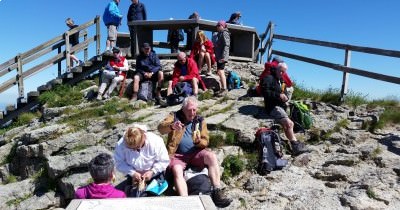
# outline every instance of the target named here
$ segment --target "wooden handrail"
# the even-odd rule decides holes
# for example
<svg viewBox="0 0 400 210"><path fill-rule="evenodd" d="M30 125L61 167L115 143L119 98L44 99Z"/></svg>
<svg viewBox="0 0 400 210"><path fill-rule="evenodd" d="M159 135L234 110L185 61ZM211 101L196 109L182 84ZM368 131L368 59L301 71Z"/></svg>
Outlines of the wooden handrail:
<svg viewBox="0 0 400 210"><path fill-rule="evenodd" d="M100 33L99 26L101 17L97 16L95 18L71 30L67 31L67 34L73 34L79 31L80 35L79 36L85 39L73 47L66 46L66 39L65 34L59 35L46 42L18 55L11 59L1 64L0 65L0 77L1 77L16 69L18 70L17 77L9 79L0 85L0 93L8 89L18 83L19 87L19 97L23 96L23 80L57 63L60 69L60 62L68 57L70 53L85 51L85 60L87 60L87 52L88 47L91 43L96 41L96 55L100 55L100 46L99 42L100 38ZM23 66L26 64L38 59L56 49L58 54L48 59L25 71L23 71ZM86 29L93 25L96 25L95 35L91 37L88 37L88 32ZM65 45L65 51L60 50Z"/></svg>
<svg viewBox="0 0 400 210"><path fill-rule="evenodd" d="M277 39L289 41L302 43L316 45L334 48L354 51L372 54L379 55L394 57L400 58L400 51L390 50L375 48L359 46L344 44L339 43L322 41L310 39L300 38L275 34L274 33L273 39Z"/></svg>
<svg viewBox="0 0 400 210"><path fill-rule="evenodd" d="M400 84L400 78L392 76L376 73L360 69L347 67L342 65L332 63L316 59L306 57L294 54L292 54L276 50L272 50L272 54L279 55L285 57L290 58L317 65L326 67L343 72L345 72L361 76L379 80L388 82L396 84Z"/></svg>

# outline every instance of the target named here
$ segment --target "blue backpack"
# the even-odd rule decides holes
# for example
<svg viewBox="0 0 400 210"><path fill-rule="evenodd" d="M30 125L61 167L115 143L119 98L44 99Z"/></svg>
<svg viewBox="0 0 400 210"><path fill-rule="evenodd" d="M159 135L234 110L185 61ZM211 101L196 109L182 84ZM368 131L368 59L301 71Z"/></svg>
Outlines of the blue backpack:
<svg viewBox="0 0 400 210"><path fill-rule="evenodd" d="M228 90L236 89L240 89L241 87L241 80L239 74L231 70L229 70L228 73L227 82L227 86Z"/></svg>

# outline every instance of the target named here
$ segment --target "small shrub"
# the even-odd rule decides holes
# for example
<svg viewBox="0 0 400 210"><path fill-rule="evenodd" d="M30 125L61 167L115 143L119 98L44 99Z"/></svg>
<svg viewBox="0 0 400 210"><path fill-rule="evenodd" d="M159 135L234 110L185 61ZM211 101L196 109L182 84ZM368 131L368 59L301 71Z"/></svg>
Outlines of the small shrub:
<svg viewBox="0 0 400 210"><path fill-rule="evenodd" d="M226 138L225 143L228 145L236 145L237 141L236 142L236 137L235 132L230 130L226 130L225 132L226 134Z"/></svg>
<svg viewBox="0 0 400 210"><path fill-rule="evenodd" d="M338 132L340 131L340 128L346 128L349 124L350 123L349 120L345 119L342 119L336 123L333 129L333 131Z"/></svg>
<svg viewBox="0 0 400 210"><path fill-rule="evenodd" d="M249 152L244 154L245 157L247 161L246 162L246 169L250 171L255 171L257 170L258 162L258 155L257 151L253 152Z"/></svg>
<svg viewBox="0 0 400 210"><path fill-rule="evenodd" d="M222 175L222 179L225 181L226 181L230 178L239 174L244 170L245 166L244 161L240 158L242 157L232 155L228 155L223 161L222 163L222 167L224 167L224 171Z"/></svg>
<svg viewBox="0 0 400 210"><path fill-rule="evenodd" d="M372 151L371 156L372 158L376 158L378 155L382 153L382 149L379 145Z"/></svg>
<svg viewBox="0 0 400 210"><path fill-rule="evenodd" d="M209 135L209 145L207 145L211 148L217 148L224 145L225 143L225 141L223 135L216 133L218 134L213 133Z"/></svg>
<svg viewBox="0 0 400 210"><path fill-rule="evenodd" d="M18 181L16 176L12 175L8 175L10 176L7 176L4 182L4 184L14 183Z"/></svg>
<svg viewBox="0 0 400 210"><path fill-rule="evenodd" d="M29 123L34 119L39 117L40 114L38 113L27 112L25 113L20 114L15 122L15 126L20 126L25 125Z"/></svg>
<svg viewBox="0 0 400 210"><path fill-rule="evenodd" d="M120 122L120 120L114 117L106 117L105 126L107 129L110 129L115 125Z"/></svg>
<svg viewBox="0 0 400 210"><path fill-rule="evenodd" d="M201 101L213 98L213 95L211 91L206 91L198 95L198 100Z"/></svg>
<svg viewBox="0 0 400 210"><path fill-rule="evenodd" d="M372 199L376 199L377 198L375 193L371 187L368 187L367 191L366 192L368 197Z"/></svg>

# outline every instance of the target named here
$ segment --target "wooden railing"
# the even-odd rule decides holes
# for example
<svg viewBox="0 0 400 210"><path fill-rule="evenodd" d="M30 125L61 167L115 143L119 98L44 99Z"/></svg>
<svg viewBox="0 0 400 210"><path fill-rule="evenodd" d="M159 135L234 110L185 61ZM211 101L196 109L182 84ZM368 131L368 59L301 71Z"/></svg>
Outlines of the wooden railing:
<svg viewBox="0 0 400 210"><path fill-rule="evenodd" d="M274 25L271 21L267 27L265 33L261 35L261 39L259 55L259 59L260 63L263 63L262 58L265 52L268 52L267 57L268 62L271 58L272 54L281 56L317 65L326 67L343 72L343 77L341 89L341 100L343 101L345 96L348 92L348 79L349 73L378 80L384 81L396 84L400 84L400 78L398 77L387 75L350 67L351 52L353 51L377 55L400 58L400 51L390 50L375 48L351 45L338 43L315 40L274 34ZM272 49L272 46L274 39L287 41L320 46L345 50L344 65L332 63L312 58L302 56ZM266 37L268 33L270 37Z"/></svg>
<svg viewBox="0 0 400 210"><path fill-rule="evenodd" d="M17 55L11 59L1 64L0 65L0 78L17 70L16 76L4 82L0 85L0 93L1 93L15 85L18 85L18 102L24 101L25 97L24 88L24 80L29 77L56 64L58 65L58 76L61 76L62 67L61 62L66 61L66 70L68 71L71 69L70 54L79 52L83 50L84 52L84 60L87 61L88 57L88 48L91 43L96 42L96 55L100 55L100 17L96 16L93 20L89 21L50 40L26 52ZM54 56L40 63L29 69L25 70L24 65L41 59L57 49L57 54ZM83 37L83 41L73 47L70 46L69 41L69 36L80 31L80 37ZM95 25L95 33L92 37L88 37L88 30L91 25ZM63 51L63 46L65 50Z"/></svg>

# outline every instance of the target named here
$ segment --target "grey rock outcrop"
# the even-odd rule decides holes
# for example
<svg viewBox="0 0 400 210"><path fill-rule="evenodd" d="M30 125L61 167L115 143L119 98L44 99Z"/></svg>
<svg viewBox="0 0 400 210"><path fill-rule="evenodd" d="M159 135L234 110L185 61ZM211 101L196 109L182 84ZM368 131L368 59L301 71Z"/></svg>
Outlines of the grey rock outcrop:
<svg viewBox="0 0 400 210"><path fill-rule="evenodd" d="M398 125L372 133L366 130L366 124L377 119L383 111L380 107L370 110L365 106L356 107L338 106L307 100L305 103L310 105L314 123L313 127L304 133L295 134L309 146L311 152L292 158L288 152L283 157L290 161L287 167L262 177L256 173L256 162L250 158L256 156L256 149L253 144L255 131L262 126L272 126L275 122L268 118L265 112L262 97L247 97L247 89L231 90L226 97L203 100L199 102L199 110L206 120L211 134L226 140L229 134L234 136L233 145L226 145L213 148L220 165L228 155L238 156L247 166L236 176L225 179L223 185L233 201L226 209L397 209L400 205L400 168L399 164L400 148L400 129ZM122 136L126 128L133 123L146 124L150 130L158 134L157 127L158 123L171 112L179 109L180 105L163 108L139 102L133 103L115 97L106 101L92 102L88 101L76 106L57 108L44 107L42 111L46 124L38 121L31 124L10 130L0 137L0 178L4 184L0 186L0 209L52 209L66 206L78 187L88 184L91 180L87 168L88 162L100 152L112 153L116 143ZM119 103L127 105L129 111L121 109L116 113L82 120L78 127L65 121L72 114L66 110L83 110L91 108L101 108L112 100L120 100ZM263 69L262 65L231 62L227 68L237 71L247 82L254 82ZM174 61L161 61L166 73L171 72ZM125 178L123 174L117 173L116 185L122 182ZM81 93L87 95L96 88L90 87ZM112 119L116 122L110 126ZM282 138L286 139L282 132Z"/></svg>

